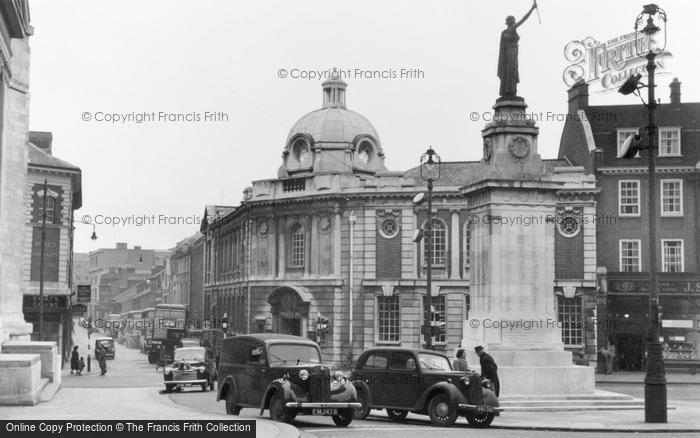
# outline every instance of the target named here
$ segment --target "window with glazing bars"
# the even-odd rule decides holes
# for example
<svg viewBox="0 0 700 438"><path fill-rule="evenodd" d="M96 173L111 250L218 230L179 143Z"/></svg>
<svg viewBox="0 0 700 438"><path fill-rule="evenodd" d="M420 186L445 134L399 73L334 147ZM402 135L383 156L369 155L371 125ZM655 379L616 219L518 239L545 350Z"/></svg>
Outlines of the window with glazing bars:
<svg viewBox="0 0 700 438"><path fill-rule="evenodd" d="M291 255L290 266L292 267L299 268L304 267L305 261L305 232L303 226L297 223L292 227L291 238Z"/></svg>
<svg viewBox="0 0 700 438"><path fill-rule="evenodd" d="M400 341L400 319L399 296L381 296L377 298L378 316L378 341L389 342L396 342Z"/></svg>
<svg viewBox="0 0 700 438"><path fill-rule="evenodd" d="M444 266L446 262L446 229L444 223L437 219L432 219L432 251L428 251L428 244L427 239L424 239L424 243L425 253L424 253L426 264L429 259L433 266Z"/></svg>
<svg viewBox="0 0 700 438"><path fill-rule="evenodd" d="M583 327L582 300L580 296L569 298L562 296L558 296L558 310L559 320L562 326L562 342L566 345L583 345Z"/></svg>

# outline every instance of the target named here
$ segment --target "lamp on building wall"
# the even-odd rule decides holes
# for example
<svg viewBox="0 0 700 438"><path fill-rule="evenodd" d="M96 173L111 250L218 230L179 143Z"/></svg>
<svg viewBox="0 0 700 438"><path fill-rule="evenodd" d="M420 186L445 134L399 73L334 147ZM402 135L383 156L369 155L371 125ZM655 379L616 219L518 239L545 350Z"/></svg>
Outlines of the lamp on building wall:
<svg viewBox="0 0 700 438"><path fill-rule="evenodd" d="M643 144L639 136L629 136L619 150L618 158L632 158L641 148L648 151L648 175L649 191L648 195L649 253L649 327L647 339L647 358L645 382L645 423L667 423L667 393L662 346L660 342L659 303L658 287L656 273L656 193L655 156L657 147L657 128L654 117L657 104L655 96L655 84L656 56L664 52L666 45L666 27L667 17L665 11L654 4L647 4L635 20L635 49L638 56L647 58L648 85L643 84L640 80L642 75L636 75L629 78L618 91L624 95L637 94L640 89L646 87L648 91L647 102L642 101L648 112L648 123L646 128L647 144ZM640 30L640 26L645 23L644 28ZM663 29L663 38L660 37Z"/></svg>
<svg viewBox="0 0 700 438"><path fill-rule="evenodd" d="M420 175L427 183L427 196L421 193L414 197L413 202L416 205L420 205L427 200L427 221L422 236L420 232L414 237L414 241L419 242L423 236L426 238L425 245L427 257L425 257L426 269L426 296L424 306L424 323L422 331L424 335L426 349L432 349L432 338L434 334L431 311L432 305L432 275L433 253L432 210L432 201L433 183L441 177L441 160L438 154L434 150L431 146L420 158Z"/></svg>

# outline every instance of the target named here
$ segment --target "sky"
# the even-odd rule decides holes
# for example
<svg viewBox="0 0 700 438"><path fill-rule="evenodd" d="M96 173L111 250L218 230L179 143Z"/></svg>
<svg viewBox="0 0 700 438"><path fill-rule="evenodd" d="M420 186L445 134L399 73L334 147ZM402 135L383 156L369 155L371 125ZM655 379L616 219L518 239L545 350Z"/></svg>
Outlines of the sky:
<svg viewBox="0 0 700 438"><path fill-rule="evenodd" d="M238 205L251 181L276 178L288 132L298 119L321 106L321 79L308 76L336 68L348 72L347 107L365 116L378 131L389 171L400 171L416 166L422 153L431 145L445 161L480 160L482 152L481 132L498 94L497 66L499 39L507 14L520 19L533 4L527 0L506 0L485 3L461 0L257 1L181 0L31 0L31 98L30 129L54 133L53 155L82 168L83 207L76 212L75 251L87 252L125 242L131 247L166 249L198 231L205 204ZM572 63L564 57L567 44L590 36L601 43L631 32L644 2L628 0L583 2L539 0L540 23L535 12L520 28L518 95L524 97L540 129L539 152L543 158L556 158L567 102L563 70ZM668 84L674 76L682 82L682 101L700 101L700 83L690 80L700 67L695 30L700 13L700 1L665 0L660 6L668 13L667 50L673 55L657 78L660 102L668 102ZM599 81L591 83L591 105L640 103L638 98L604 90ZM99 240L89 240L94 222Z"/></svg>

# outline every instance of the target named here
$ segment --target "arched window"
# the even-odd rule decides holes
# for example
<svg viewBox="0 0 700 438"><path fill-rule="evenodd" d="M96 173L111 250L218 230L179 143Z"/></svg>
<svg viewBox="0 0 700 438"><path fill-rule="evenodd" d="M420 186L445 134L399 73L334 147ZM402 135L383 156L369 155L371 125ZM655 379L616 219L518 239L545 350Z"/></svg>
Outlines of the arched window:
<svg viewBox="0 0 700 438"><path fill-rule="evenodd" d="M360 143L357 149L357 158L360 163L364 165L368 164L372 157L372 146L368 141L364 141Z"/></svg>
<svg viewBox="0 0 700 438"><path fill-rule="evenodd" d="M292 226L290 236L291 234L291 250L290 267L296 268L300 268L304 267L305 261L305 232L304 228L301 224L297 223Z"/></svg>
<svg viewBox="0 0 700 438"><path fill-rule="evenodd" d="M432 219L431 225L432 233L432 251L428 252L428 246L427 239L424 239L424 259L426 263L430 260L432 266L445 266L446 262L447 243L446 232L446 226L440 219Z"/></svg>

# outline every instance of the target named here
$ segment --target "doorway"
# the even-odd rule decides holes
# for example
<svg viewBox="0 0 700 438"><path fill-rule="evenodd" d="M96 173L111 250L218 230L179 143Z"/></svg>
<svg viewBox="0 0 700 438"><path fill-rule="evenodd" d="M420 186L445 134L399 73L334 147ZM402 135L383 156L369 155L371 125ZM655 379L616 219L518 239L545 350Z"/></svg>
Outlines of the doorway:
<svg viewBox="0 0 700 438"><path fill-rule="evenodd" d="M288 318L280 317L280 333L298 336L301 336L301 318Z"/></svg>

